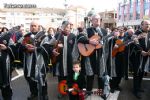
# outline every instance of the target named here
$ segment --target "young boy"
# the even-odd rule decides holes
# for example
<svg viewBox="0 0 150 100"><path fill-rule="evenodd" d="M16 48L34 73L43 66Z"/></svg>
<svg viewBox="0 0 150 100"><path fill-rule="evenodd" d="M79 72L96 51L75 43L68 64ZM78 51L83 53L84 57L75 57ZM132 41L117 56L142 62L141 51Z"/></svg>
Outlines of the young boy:
<svg viewBox="0 0 150 100"><path fill-rule="evenodd" d="M78 95L74 95L70 92L73 90L73 86L75 83L78 87L79 91L81 90L85 90L86 84L84 73L83 75L81 72L80 62L78 61L74 61L73 64L73 73L70 75L68 75L67 82L67 83L69 90L69 100L79 100L79 95L77 94Z"/></svg>

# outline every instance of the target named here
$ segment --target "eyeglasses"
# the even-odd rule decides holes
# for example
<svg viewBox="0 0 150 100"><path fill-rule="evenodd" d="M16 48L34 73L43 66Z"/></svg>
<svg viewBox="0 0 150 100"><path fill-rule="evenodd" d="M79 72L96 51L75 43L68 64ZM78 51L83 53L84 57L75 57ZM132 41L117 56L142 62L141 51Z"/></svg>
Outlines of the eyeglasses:
<svg viewBox="0 0 150 100"><path fill-rule="evenodd" d="M120 31L125 31L122 29L117 29Z"/></svg>

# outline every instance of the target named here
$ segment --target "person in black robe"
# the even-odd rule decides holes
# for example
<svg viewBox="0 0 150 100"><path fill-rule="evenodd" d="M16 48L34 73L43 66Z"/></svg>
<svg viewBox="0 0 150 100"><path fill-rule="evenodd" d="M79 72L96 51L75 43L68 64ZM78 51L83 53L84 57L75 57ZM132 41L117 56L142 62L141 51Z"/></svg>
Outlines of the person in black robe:
<svg viewBox="0 0 150 100"><path fill-rule="evenodd" d="M0 34L1 35L0 38L0 66L1 64L0 69L0 87L2 94L3 99L6 100L12 100L12 90L10 82L11 82L11 74L13 67L12 69L12 64L15 58L14 54L15 48L15 46L13 40L9 37L11 37L11 34L8 32L4 32Z"/></svg>
<svg viewBox="0 0 150 100"><path fill-rule="evenodd" d="M67 21L63 21L62 25L62 29L61 33L57 33L55 36L57 43L57 44L54 49L58 49L56 51L58 50L59 54L60 55L56 56L56 63L55 61L56 67L56 76L58 76L58 82L61 82L62 80L66 80L68 75L68 74L72 73L72 52L75 40L75 35L72 33L70 33L70 23ZM58 98L61 98L62 97L59 93L58 96Z"/></svg>
<svg viewBox="0 0 150 100"><path fill-rule="evenodd" d="M46 75L47 71L47 67L49 63L49 60L46 59L50 59L51 55L53 51L52 47L49 45L49 41L47 40L45 36L45 32L44 30L40 30L40 26L38 22L34 21L32 21L30 25L30 30L31 32L25 35L24 36L20 42L21 47L20 50L24 51L24 62L23 60L24 66L24 76L29 85L30 91L31 93L29 97L28 96L28 100L37 99L48 100L47 86Z"/></svg>
<svg viewBox="0 0 150 100"><path fill-rule="evenodd" d="M81 60L81 66L83 70L83 72L86 74L87 78L86 77L87 84L87 88L86 86L87 91L91 91L93 87L94 76L97 75L98 77L98 87L99 89L103 89L103 84L102 77L104 72L104 68L102 67L104 67L102 63L102 48L98 48L100 49L96 49L88 56L84 56L81 54L82 55ZM98 44L102 45L103 43L103 42L102 38L106 36L107 35L107 31L104 29L100 27L100 16L98 15L93 15L92 18L91 23L92 21L92 25L91 27L86 29L86 34L80 34L77 36L78 40L78 43L89 44L94 45L98 45ZM100 40L96 41L98 40L92 40L91 38L91 40L89 39L93 36L96 35L100 37Z"/></svg>
<svg viewBox="0 0 150 100"><path fill-rule="evenodd" d="M120 51L116 53L115 57L114 55L113 55L113 59L115 64L113 65L116 67L114 67L116 75L114 75L112 76L111 85L111 89L113 93L115 89L116 90L122 91L121 90L121 89L119 85L123 76L124 76L125 61L125 56L124 51L123 49L120 53ZM113 52L117 50L119 47L120 49L120 44L117 43L117 41L121 41L121 44L125 41L124 38L125 40L124 36L124 32L123 27L118 27L118 29L119 33L117 37L113 38L113 42L112 53L113 54Z"/></svg>
<svg viewBox="0 0 150 100"><path fill-rule="evenodd" d="M128 29L125 35L125 37L124 41L126 41L125 46L125 52L124 50L125 54L125 60L126 58L125 62L124 75L125 80L128 80L128 71L130 70L131 72L132 68L131 70L132 66L132 63L130 61L130 56L131 54L130 55L131 51L132 46L131 48L132 44L133 42L134 44L134 40L133 37L134 39L133 33L134 35L134 29Z"/></svg>
<svg viewBox="0 0 150 100"><path fill-rule="evenodd" d="M149 66L149 57L150 53L149 55L150 45L150 31L149 33L150 27L150 21L148 20L143 20L141 23L141 28L135 32L135 35L139 36L138 37L138 43L139 41L138 45L135 46L139 46L135 48L136 52L136 54L134 58L135 60L133 61L134 65L133 72L134 70L133 79L133 93L137 98L141 99L141 97L140 92L144 92L144 91L141 86L143 77L145 72L148 70L145 68Z"/></svg>

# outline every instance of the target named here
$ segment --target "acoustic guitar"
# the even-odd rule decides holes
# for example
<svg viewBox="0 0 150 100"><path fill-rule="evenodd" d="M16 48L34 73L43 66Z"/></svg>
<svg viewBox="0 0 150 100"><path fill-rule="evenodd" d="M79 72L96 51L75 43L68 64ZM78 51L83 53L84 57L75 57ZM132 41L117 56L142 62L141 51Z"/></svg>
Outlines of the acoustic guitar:
<svg viewBox="0 0 150 100"><path fill-rule="evenodd" d="M100 43L97 45L88 44L78 43L78 47L79 51L81 54L81 55L86 56L90 56L93 52L96 48L97 49L102 48L102 45ZM100 41L100 36L98 35L94 35L88 40L93 40Z"/></svg>
<svg viewBox="0 0 150 100"><path fill-rule="evenodd" d="M118 39L115 44L118 45L118 48L113 48L112 53L112 57L115 57L116 56L118 52L123 52L125 49L125 44L129 43L127 42L129 41L124 42L119 39Z"/></svg>
<svg viewBox="0 0 150 100"><path fill-rule="evenodd" d="M67 88L68 90L67 81L65 80L63 80L59 82L58 87L58 92L63 95L67 95Z"/></svg>
<svg viewBox="0 0 150 100"><path fill-rule="evenodd" d="M78 95L78 93L80 97L81 96L86 95L88 93L96 95L102 95L102 90L100 89L95 90L97 91L84 91L80 89L79 88L77 84L73 84L72 86L73 90L71 91L70 91L72 95ZM69 91L68 90L67 81L66 80L62 80L58 85L58 89L59 93L63 95L67 95ZM82 97L82 98L83 98L84 97Z"/></svg>
<svg viewBox="0 0 150 100"><path fill-rule="evenodd" d="M125 46L130 44L134 42L134 38L139 39L144 38L148 35L145 33L140 34L142 35L136 36L135 35L131 37L133 38L130 40L124 41L124 42L119 39L117 40L115 44L118 45L118 48L113 48L112 53L112 57L114 57L118 54L116 53L123 52L125 50Z"/></svg>
<svg viewBox="0 0 150 100"><path fill-rule="evenodd" d="M73 87L73 91L71 91L72 95L78 95L80 93L85 94L89 93L88 94L101 95L102 95L102 89L98 89L95 91L84 91L80 89L79 90L78 84L73 84L72 89Z"/></svg>

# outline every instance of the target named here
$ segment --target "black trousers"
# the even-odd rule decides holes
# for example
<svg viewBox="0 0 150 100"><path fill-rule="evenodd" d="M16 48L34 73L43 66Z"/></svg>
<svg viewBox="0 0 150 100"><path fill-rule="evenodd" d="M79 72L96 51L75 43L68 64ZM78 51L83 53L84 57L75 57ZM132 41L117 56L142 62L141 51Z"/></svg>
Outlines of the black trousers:
<svg viewBox="0 0 150 100"><path fill-rule="evenodd" d="M31 77L25 77L25 78L27 81L29 85L29 90L30 88L31 95L38 96L39 89L38 88L38 83L30 78ZM42 88L42 92L41 90L42 93L43 98L44 97L48 94L47 89L47 82L45 80L45 86L40 87Z"/></svg>
<svg viewBox="0 0 150 100"><path fill-rule="evenodd" d="M134 72L133 75L133 92L138 92L141 88L142 78L143 80L144 75L144 71L139 70L139 71Z"/></svg>
<svg viewBox="0 0 150 100"><path fill-rule="evenodd" d="M72 95L70 92L69 94L69 100L79 100L79 95L78 94L76 95Z"/></svg>
<svg viewBox="0 0 150 100"><path fill-rule="evenodd" d="M62 76L58 76L58 82L61 82L63 80L67 80L67 77L65 76L66 77Z"/></svg>
<svg viewBox="0 0 150 100"><path fill-rule="evenodd" d="M12 90L10 85L9 85L5 87L0 87L1 89L2 95L4 100L12 100L12 93L13 95Z"/></svg>
<svg viewBox="0 0 150 100"><path fill-rule="evenodd" d="M86 86L87 91L91 91L93 87L94 75L90 76L87 76L87 88ZM103 89L104 85L102 78L99 78L98 76L98 89Z"/></svg>
<svg viewBox="0 0 150 100"><path fill-rule="evenodd" d="M121 81L121 78L123 77L113 77L111 81L110 80L110 85L111 89L115 89L118 88Z"/></svg>

